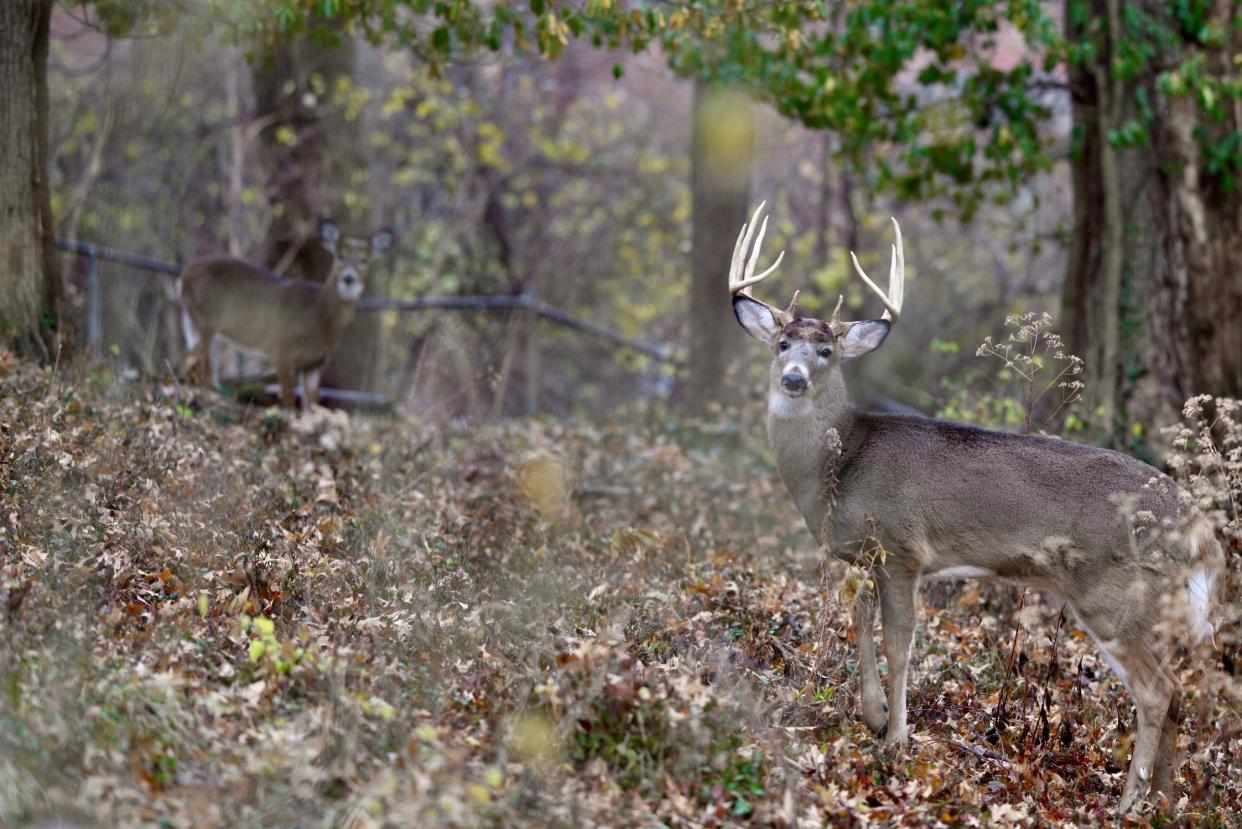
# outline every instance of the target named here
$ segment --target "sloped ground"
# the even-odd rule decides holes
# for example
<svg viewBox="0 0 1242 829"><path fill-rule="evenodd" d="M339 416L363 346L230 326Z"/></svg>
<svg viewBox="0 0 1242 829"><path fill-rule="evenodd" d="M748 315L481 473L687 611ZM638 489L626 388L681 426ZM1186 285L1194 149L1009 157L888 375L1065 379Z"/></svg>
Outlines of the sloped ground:
<svg viewBox="0 0 1242 829"><path fill-rule="evenodd" d="M1082 635L1029 592L974 584L924 591L924 610L910 692L913 741L906 753L886 753L860 723L847 600L855 575L836 563L826 571L771 468L758 425L672 431L665 421L568 425L536 420L454 428L318 413L297 418L243 411L209 395L178 407L183 391L10 367L0 379L0 592L8 600L0 658L0 823L22 825L60 814L88 826L345 826L1096 825L1108 819L1119 792L1134 724L1130 700ZM1242 799L1236 646L1226 646L1206 673L1186 673L1180 800L1149 821L1236 826Z"/></svg>

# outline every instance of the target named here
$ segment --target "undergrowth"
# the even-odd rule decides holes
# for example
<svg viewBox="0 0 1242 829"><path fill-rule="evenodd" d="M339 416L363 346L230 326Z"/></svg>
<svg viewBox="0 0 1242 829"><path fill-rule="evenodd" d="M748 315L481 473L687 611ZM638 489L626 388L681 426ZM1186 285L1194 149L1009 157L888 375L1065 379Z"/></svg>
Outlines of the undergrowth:
<svg viewBox="0 0 1242 829"><path fill-rule="evenodd" d="M171 387L75 378L18 365L0 377L0 596L5 599L0 669L0 824L33 825L57 816L88 826L449 826L992 825L1097 824L1112 815L1133 733L1133 707L1086 637L1031 595L1017 602L972 584L924 609L910 694L913 741L906 753L886 752L860 722L844 567L822 564L767 457L760 430L534 420L450 427L318 412L295 416L247 411L208 395L184 400ZM1183 737L1182 800L1160 806L1166 824L1228 825L1242 804L1235 650L1225 647L1213 683L1191 692Z"/></svg>

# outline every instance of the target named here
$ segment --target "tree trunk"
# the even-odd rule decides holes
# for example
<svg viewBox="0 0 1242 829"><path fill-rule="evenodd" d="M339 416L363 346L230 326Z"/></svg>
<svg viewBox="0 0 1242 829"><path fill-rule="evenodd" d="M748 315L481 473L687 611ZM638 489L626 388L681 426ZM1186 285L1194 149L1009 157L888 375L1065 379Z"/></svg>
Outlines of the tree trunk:
<svg viewBox="0 0 1242 829"><path fill-rule="evenodd" d="M47 65L52 0L6 0L0 4L0 147L4 147L0 157L0 345L47 360L54 359L62 330L63 292L55 250L55 227L51 211L48 166L49 123L48 118Z"/></svg>
<svg viewBox="0 0 1242 829"><path fill-rule="evenodd" d="M682 408L691 415L709 414L713 403L724 403L739 397L727 372L736 357L744 353L744 336L733 315L727 282L730 259L739 230L749 217L750 181L754 150L752 106L740 92L716 89L696 81L692 133L693 247L689 318L689 349L686 379L679 392Z"/></svg>
<svg viewBox="0 0 1242 829"><path fill-rule="evenodd" d="M364 198L347 198L354 186L354 177L365 164L359 149L364 145L360 119L347 117L347 97L352 90L356 66L356 45L345 35L339 45L331 46L305 40L275 44L257 59L251 71L257 110L272 120L259 134L260 160L267 174L267 195L275 211L263 255L264 264L290 276L323 282L329 274L332 258L318 242L318 223L321 218L333 218L348 234L369 236L374 230ZM323 385L373 391L381 372L380 316L370 313L358 313L343 335L340 345L323 370ZM386 258L374 262L365 286L365 296L382 295Z"/></svg>
<svg viewBox="0 0 1242 829"><path fill-rule="evenodd" d="M816 267L824 267L828 264L831 250L832 217L834 196L833 175L835 164L832 152L832 135L825 129L820 134L820 174L821 178L818 205L818 223L814 263Z"/></svg>
<svg viewBox="0 0 1242 829"><path fill-rule="evenodd" d="M1235 241L1242 235L1242 199L1207 171L1196 130L1204 130L1209 138L1242 129L1242 108L1234 108L1231 123L1212 124L1199 112L1190 96L1169 97L1159 88L1155 64L1166 66L1185 55L1171 55L1124 81L1110 72L1123 29L1121 0L1092 0L1087 32L1066 23L1070 40L1096 39L1096 62L1071 70L1075 134L1073 184L1075 202L1069 258L1063 292L1063 323L1070 348L1086 360L1088 415L1116 444L1149 450L1157 428L1177 421L1183 400L1195 394L1242 395L1242 253ZM1228 0L1216 0L1215 13L1229 33L1219 50L1204 55L1215 72L1232 73L1228 60L1242 47L1242 34L1232 28ZM1148 137L1131 147L1109 139L1131 121L1146 122ZM1144 11L1158 18L1165 16L1161 0L1143 0ZM1152 117L1146 120L1137 103L1143 93L1152 104Z"/></svg>

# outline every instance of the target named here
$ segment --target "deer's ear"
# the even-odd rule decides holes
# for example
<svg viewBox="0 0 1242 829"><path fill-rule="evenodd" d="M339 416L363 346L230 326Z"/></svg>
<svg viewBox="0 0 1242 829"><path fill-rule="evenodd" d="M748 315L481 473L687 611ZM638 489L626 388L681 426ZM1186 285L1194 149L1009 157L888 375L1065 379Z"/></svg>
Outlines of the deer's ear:
<svg viewBox="0 0 1242 829"><path fill-rule="evenodd" d="M324 247L332 252L336 252L336 246L341 234L338 226L330 220L324 219L319 223L319 231L320 239Z"/></svg>
<svg viewBox="0 0 1242 829"><path fill-rule="evenodd" d="M841 351L843 358L849 359L861 356L879 347L888 335L891 325L888 320L870 320L853 323L841 338Z"/></svg>
<svg viewBox="0 0 1242 829"><path fill-rule="evenodd" d="M779 329L779 325L771 310L767 305L742 295L734 296L733 305L734 313L741 326L754 338L769 346Z"/></svg>
<svg viewBox="0 0 1242 829"><path fill-rule="evenodd" d="M393 244L395 240L395 234L390 228L384 228L374 234L371 241L371 246L372 252L380 252L389 249Z"/></svg>

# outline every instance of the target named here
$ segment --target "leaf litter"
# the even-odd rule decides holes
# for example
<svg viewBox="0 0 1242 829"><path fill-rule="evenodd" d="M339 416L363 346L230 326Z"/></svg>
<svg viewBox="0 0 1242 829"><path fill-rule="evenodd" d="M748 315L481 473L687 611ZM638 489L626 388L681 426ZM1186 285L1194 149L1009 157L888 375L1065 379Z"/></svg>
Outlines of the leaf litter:
<svg viewBox="0 0 1242 829"><path fill-rule="evenodd" d="M912 741L906 752L886 751L861 723L845 566L822 562L768 459L758 422L734 430L629 420L601 423L524 420L462 426L354 417L332 411L293 415L240 410L208 394L179 412L171 389L20 367L0 377L0 593L7 611L0 661L0 822L19 825L57 818L90 825L211 826L1009 826L1092 825L1112 819L1134 730L1132 705L1087 639L1050 606L1017 589L969 583L925 590L910 692ZM1203 686L1187 668L1179 800L1152 805L1135 823L1234 825L1242 793L1235 648L1218 654L1230 682Z"/></svg>

